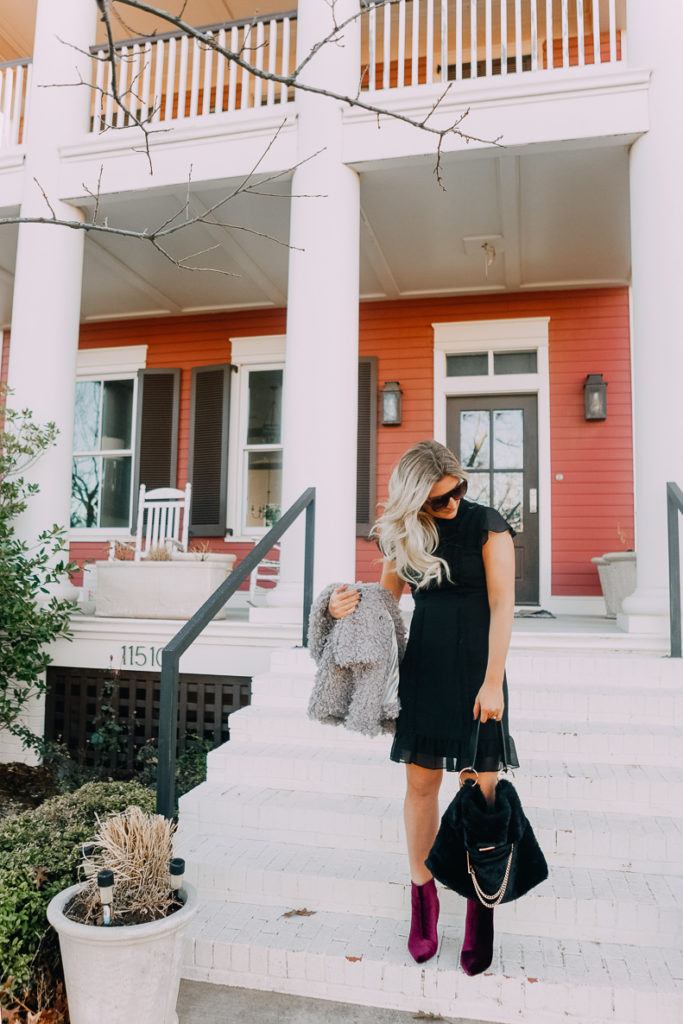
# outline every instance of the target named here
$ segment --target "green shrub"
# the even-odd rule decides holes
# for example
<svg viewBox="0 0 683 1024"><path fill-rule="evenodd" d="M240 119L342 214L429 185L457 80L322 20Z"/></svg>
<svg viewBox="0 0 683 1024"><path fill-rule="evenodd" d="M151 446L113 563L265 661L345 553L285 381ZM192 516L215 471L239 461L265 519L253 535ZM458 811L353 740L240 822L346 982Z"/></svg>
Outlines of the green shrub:
<svg viewBox="0 0 683 1024"><path fill-rule="evenodd" d="M17 534L17 522L38 492L38 485L27 481L23 475L39 458L55 444L58 432L54 422L41 426L34 423L30 410L14 410L6 406L8 387L0 384L0 564L0 606L2 610L2 642L0 646L0 726L21 739L24 745L35 747L39 740L21 721L22 714L31 699L46 690L44 671L50 661L49 644L58 637L68 636L73 604L50 594L50 587L67 579L77 567L65 560L68 550L68 535L64 526L56 524L40 533L31 546Z"/></svg>
<svg viewBox="0 0 683 1024"><path fill-rule="evenodd" d="M96 819L120 812L130 805L137 805L147 812L154 812L154 794L137 782L90 782L74 792L45 801L40 807L0 821L0 1003L9 1006L18 998L37 1009L41 999L39 992L53 986L61 977L57 936L47 923L46 906L55 894L78 881L79 844L91 838L96 829Z"/></svg>

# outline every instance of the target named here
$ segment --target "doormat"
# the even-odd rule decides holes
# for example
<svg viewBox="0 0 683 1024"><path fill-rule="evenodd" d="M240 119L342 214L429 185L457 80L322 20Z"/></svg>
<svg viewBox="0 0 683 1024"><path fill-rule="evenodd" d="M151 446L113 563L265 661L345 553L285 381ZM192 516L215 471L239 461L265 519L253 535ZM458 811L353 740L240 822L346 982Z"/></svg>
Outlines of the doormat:
<svg viewBox="0 0 683 1024"><path fill-rule="evenodd" d="M514 617L517 618L543 618L554 619L557 617L551 612L544 609L539 609L535 610L526 610L516 611Z"/></svg>

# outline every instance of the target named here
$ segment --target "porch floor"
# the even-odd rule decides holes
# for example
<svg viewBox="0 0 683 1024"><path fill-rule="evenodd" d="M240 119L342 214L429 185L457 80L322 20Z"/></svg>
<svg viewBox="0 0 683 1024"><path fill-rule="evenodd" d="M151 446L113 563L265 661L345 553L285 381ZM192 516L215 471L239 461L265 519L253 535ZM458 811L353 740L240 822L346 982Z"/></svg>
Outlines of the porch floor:
<svg viewBox="0 0 683 1024"><path fill-rule="evenodd" d="M542 610L526 609L521 607L515 613L511 644L511 649L526 649L530 648L649 652L667 655L669 651L669 639L667 635L636 634L622 631L615 620L601 615L553 615ZM244 606L228 604L225 617L209 624L197 642L211 638L212 643L225 641L231 644L294 646L300 645L300 627L292 623L250 621L250 609ZM74 638L130 631L134 622L136 633L153 634L168 640L181 628L182 620L156 619L132 619L97 617L91 614L80 614L71 619ZM402 609L406 625L410 623L411 609Z"/></svg>

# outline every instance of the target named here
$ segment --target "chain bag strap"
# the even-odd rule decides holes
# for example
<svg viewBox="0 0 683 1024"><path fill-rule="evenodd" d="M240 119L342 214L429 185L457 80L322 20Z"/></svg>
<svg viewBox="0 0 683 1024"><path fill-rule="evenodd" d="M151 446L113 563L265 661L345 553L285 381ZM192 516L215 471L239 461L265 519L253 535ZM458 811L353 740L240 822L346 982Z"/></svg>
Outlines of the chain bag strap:
<svg viewBox="0 0 683 1024"><path fill-rule="evenodd" d="M476 893L481 903L490 909L500 904L504 898L507 889L515 847L514 843L512 843L502 884L495 893L489 894L482 889L476 877L475 871L470 861L470 852L466 849L467 869ZM476 762L481 722L481 716L478 716L472 731L472 736L470 758L470 766L462 769L460 773L460 781L462 785L462 773L474 773L478 777L479 773L474 766ZM509 768L506 739L502 721L497 721L502 751L503 771L508 772Z"/></svg>

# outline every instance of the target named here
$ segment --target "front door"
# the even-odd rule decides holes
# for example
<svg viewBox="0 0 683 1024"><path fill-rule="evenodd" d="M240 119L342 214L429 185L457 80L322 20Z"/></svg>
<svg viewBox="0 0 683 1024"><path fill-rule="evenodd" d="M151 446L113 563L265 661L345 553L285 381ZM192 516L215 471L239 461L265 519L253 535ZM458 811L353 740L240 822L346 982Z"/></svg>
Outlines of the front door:
<svg viewBox="0 0 683 1024"><path fill-rule="evenodd" d="M497 509L517 532L514 542L516 557L516 604L537 604L539 599L538 481L537 400L535 395L451 397L447 399L447 444L458 457L469 476L468 498Z"/></svg>

